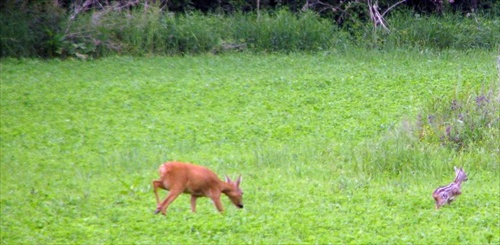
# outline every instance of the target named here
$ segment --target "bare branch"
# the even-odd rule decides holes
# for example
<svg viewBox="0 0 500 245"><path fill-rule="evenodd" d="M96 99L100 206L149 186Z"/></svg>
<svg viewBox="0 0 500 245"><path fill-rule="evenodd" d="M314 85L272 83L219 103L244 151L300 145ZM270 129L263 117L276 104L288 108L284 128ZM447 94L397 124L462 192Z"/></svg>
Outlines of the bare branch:
<svg viewBox="0 0 500 245"><path fill-rule="evenodd" d="M367 0L369 11L370 17L375 27L380 26L378 25L382 26L382 28L388 32L390 32L390 30L387 26L385 21L383 17L383 15L381 15L378 9L378 2L372 3L372 0Z"/></svg>
<svg viewBox="0 0 500 245"><path fill-rule="evenodd" d="M382 13L382 17L384 16L391 10L398 5L402 3L406 2L406 0L402 0L398 2L391 6Z"/></svg>

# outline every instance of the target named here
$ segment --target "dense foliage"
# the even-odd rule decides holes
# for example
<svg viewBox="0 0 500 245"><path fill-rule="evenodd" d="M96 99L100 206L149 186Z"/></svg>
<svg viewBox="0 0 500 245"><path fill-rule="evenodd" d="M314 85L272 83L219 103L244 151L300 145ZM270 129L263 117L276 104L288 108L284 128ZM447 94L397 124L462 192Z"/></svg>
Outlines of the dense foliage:
<svg viewBox="0 0 500 245"><path fill-rule="evenodd" d="M306 6L298 1L273 3L268 1L262 1L258 12L254 7L247 11L246 5L252 5L245 1L190 2L174 1L152 3L133 1L108 2L90 1L77 1L72 4L62 1L5 1L0 11L0 57L101 57L111 54L134 55L166 55L237 51L267 52L274 51L286 52L337 49L354 46L377 48L394 48L409 47L446 49L495 48L500 39L498 12L498 3L482 1L474 11L454 11L451 7L438 14L434 11L425 11L411 1L395 6L393 2L383 0L379 4L381 22L377 22L366 1L355 0L338 2L341 6L335 7L335 0L328 4L331 8L321 7L320 2L308 1ZM219 6L231 5L230 11L218 11ZM456 1L452 4L461 3L467 5L465 1ZM293 4L304 5L298 10ZM199 6L205 2L211 6Z"/></svg>

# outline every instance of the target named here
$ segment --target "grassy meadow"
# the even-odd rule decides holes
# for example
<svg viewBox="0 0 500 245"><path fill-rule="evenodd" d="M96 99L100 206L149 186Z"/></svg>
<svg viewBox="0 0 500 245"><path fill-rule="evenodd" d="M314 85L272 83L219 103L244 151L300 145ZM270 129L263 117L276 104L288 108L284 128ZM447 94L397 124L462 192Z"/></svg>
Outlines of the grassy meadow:
<svg viewBox="0 0 500 245"><path fill-rule="evenodd" d="M496 65L497 53L489 51L377 51L353 50L298 54L254 54L244 53L174 57L111 57L87 61L73 60L1 59L0 123L1 179L1 244L284 244L297 243L346 244L350 243L475 244L500 243L500 192L498 127L499 90L487 91L499 81ZM189 195L182 195L167 209L167 216L152 214L156 207L151 181L158 178L157 167L169 159L207 165L221 177L243 175L244 209L237 209L223 196L225 212L220 215L208 198L199 199L197 213L190 213ZM493 95L488 101L495 121L485 124L480 140L461 141L459 150L427 135L438 134L421 122L457 101L474 104L479 97L461 97L465 94ZM438 186L448 184L454 178L453 165L463 166L470 178L462 187L463 194L451 205L435 210L431 193Z"/></svg>

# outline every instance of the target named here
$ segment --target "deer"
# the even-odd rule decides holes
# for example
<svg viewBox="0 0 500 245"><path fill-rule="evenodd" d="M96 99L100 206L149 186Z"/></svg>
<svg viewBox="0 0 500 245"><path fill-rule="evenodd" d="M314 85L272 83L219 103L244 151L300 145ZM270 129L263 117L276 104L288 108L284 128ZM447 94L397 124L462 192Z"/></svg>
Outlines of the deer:
<svg viewBox="0 0 500 245"><path fill-rule="evenodd" d="M168 207L179 195L183 193L191 195L191 212L196 213L196 202L199 197L209 197L213 202L217 210L222 214L223 208L220 198L221 194L225 194L236 207L243 208L242 198L243 192L240 188L240 184L242 180L241 174L234 182L226 175L225 182L219 179L217 175L211 170L205 167L189 163L177 162L167 162L160 165L158 171L161 178L152 182L157 204L155 215L161 212L164 216ZM158 188L169 191L167 196L161 203L158 194Z"/></svg>
<svg viewBox="0 0 500 245"><path fill-rule="evenodd" d="M467 181L468 178L462 167L458 168L454 165L454 170L456 175L454 181L450 183L450 184L446 186L442 186L435 189L432 195L436 203L435 209L438 209L444 205L449 204L454 201L457 196L461 195L461 186L462 182Z"/></svg>

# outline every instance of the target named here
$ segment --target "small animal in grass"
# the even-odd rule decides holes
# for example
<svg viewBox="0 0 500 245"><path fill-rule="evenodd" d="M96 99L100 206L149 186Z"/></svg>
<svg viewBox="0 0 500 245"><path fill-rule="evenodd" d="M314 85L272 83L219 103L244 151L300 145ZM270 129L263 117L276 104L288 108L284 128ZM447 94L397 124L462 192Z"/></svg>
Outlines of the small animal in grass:
<svg viewBox="0 0 500 245"><path fill-rule="evenodd" d="M243 193L239 186L242 180L240 175L236 181L232 181L227 175L225 182L219 179L215 173L209 169L205 167L188 163L176 162L168 162L159 166L160 179L152 182L153 187L157 203L157 207L155 214L161 212L164 216L168 207L181 193L191 194L191 208L192 212L196 212L196 200L200 197L207 197L211 198L215 206L220 213L224 210L220 199L221 194L228 196L232 203L239 208L243 208L242 197ZM161 203L158 194L158 188L164 189L169 191L167 197Z"/></svg>
<svg viewBox="0 0 500 245"><path fill-rule="evenodd" d="M456 175L454 181L448 185L437 188L433 193L433 198L435 199L436 205L436 209L438 209L442 206L446 204L450 204L457 196L461 195L461 186L462 182L467 181L468 178L462 167L458 168L455 165L454 170Z"/></svg>

